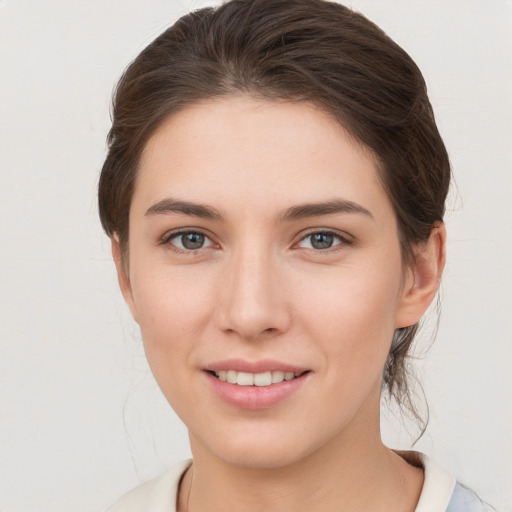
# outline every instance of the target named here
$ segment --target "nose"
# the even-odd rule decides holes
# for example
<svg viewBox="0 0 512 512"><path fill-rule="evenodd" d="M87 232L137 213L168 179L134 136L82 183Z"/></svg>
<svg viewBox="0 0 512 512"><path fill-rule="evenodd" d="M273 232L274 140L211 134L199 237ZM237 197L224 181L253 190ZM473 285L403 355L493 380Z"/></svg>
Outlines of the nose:
<svg viewBox="0 0 512 512"><path fill-rule="evenodd" d="M220 322L220 327L224 332L235 334L248 341L252 341L274 337L287 330L290 323L290 314L286 298L286 290L280 277L279 265L273 259L271 255L261 252L247 250L233 256L232 260L226 265L219 295L218 310Z"/></svg>

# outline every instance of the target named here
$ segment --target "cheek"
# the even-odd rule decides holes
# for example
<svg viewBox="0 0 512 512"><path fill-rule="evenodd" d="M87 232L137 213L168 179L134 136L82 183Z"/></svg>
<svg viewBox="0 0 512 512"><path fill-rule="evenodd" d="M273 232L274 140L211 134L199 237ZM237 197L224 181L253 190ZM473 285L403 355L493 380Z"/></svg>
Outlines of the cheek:
<svg viewBox="0 0 512 512"><path fill-rule="evenodd" d="M204 272L200 272L192 266L176 266L155 264L143 265L133 266L137 269L131 276L131 282L135 306L140 320L140 324L142 332L164 334L163 338L178 341L175 334L180 333L185 337L194 326L199 327L204 321L204 312L208 309L210 284Z"/></svg>
<svg viewBox="0 0 512 512"><path fill-rule="evenodd" d="M199 334L207 325L211 309L211 301L208 291L211 287L207 280L195 278L189 269L159 268L159 270L140 271L132 276L132 287L135 307L148 361L154 375L161 388L169 392L179 380L171 377L183 374L192 366L191 356L200 338Z"/></svg>
<svg viewBox="0 0 512 512"><path fill-rule="evenodd" d="M401 267L396 265L384 270L372 265L348 268L334 276L326 276L311 283L298 294L306 299L301 304L302 311L299 315L304 323L303 329L323 347L323 352L331 361L331 372L336 374L343 372L346 378L351 375L357 379L363 374L362 370L373 368L381 370L387 357L394 331L397 310L400 295Z"/></svg>

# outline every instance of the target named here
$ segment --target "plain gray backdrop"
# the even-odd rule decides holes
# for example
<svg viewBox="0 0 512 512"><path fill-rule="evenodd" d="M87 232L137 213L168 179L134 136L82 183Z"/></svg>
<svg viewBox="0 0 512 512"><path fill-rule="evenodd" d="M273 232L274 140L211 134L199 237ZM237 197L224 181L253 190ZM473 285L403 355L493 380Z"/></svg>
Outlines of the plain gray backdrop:
<svg viewBox="0 0 512 512"><path fill-rule="evenodd" d="M100 230L95 197L98 175L104 157L111 89L125 66L149 42L180 15L207 2L168 0L78 0L0 0L0 512L99 512L133 486L189 455L186 432L159 392L145 362L138 329L129 316L117 286L108 240ZM448 147L457 184L450 197L448 263L442 285L442 314L437 339L425 358L418 361L418 368L429 403L431 416L428 429L416 448L426 452L501 511L512 511L510 459L512 455L512 339L510 322L512 301L512 2L508 0L353 0L348 3L381 26L410 53L424 72L442 135ZM409 448L414 426L403 427L391 417L383 423L385 441L396 447Z"/></svg>

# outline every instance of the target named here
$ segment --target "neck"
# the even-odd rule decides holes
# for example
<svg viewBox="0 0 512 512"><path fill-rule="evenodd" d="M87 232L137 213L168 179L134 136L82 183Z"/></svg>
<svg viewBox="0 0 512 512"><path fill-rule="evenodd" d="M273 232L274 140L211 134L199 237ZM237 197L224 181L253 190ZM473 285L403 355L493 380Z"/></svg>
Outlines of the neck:
<svg viewBox="0 0 512 512"><path fill-rule="evenodd" d="M410 465L396 454L384 446L381 440L378 423L372 422L370 429L367 419L360 424L351 425L339 436L319 449L300 460L279 467L265 468L246 467L227 462L213 455L191 434L191 444L194 457L193 469L186 474L180 488L179 512L200 512L208 510L241 511L247 512L264 510L270 512L322 510L326 512L357 511L387 512L391 510L398 512L412 512L417 504L423 483L423 474L421 470Z"/></svg>

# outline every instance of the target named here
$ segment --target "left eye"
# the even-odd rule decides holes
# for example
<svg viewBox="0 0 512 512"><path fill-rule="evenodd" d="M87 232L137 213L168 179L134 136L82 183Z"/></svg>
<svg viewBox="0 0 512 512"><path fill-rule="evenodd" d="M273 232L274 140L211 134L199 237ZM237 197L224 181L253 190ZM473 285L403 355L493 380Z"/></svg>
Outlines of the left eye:
<svg viewBox="0 0 512 512"><path fill-rule="evenodd" d="M299 243L299 247L312 249L319 250L325 250L341 244L344 240L341 236L331 232L314 232L316 233L311 233L304 237Z"/></svg>
<svg viewBox="0 0 512 512"><path fill-rule="evenodd" d="M189 231L191 232L180 232L174 234L168 238L168 242L177 248L184 251L189 251L198 250L213 245L211 240L204 234L200 232Z"/></svg>

